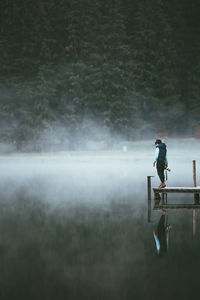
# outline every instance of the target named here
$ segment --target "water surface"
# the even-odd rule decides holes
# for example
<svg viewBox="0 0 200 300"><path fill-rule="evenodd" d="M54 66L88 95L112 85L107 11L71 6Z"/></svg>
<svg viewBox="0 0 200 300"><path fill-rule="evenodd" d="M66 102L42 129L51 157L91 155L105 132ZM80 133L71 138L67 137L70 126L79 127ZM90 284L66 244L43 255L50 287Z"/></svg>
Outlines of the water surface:
<svg viewBox="0 0 200 300"><path fill-rule="evenodd" d="M152 212L152 223L147 223L146 175L155 175L151 185L156 186L159 182L152 164L154 149L152 145L146 142L137 144L126 152L121 151L105 152L69 152L45 154L35 154L1 155L0 160L1 171L0 178L0 287L0 299L117 299L186 299L197 296L198 280L197 273L200 267L199 250L200 235L199 226L199 218L197 218L197 235L193 239L192 230L192 211L168 211L168 221L173 227L170 233L168 253L162 258L157 256L153 237L153 233L160 218L159 212ZM168 185L192 186L192 159L197 159L198 167L198 145L195 141L191 151L191 143L185 148L178 152L173 142L169 142L170 146L169 159L172 170L169 176ZM189 195L179 199L171 199L171 201L193 201Z"/></svg>

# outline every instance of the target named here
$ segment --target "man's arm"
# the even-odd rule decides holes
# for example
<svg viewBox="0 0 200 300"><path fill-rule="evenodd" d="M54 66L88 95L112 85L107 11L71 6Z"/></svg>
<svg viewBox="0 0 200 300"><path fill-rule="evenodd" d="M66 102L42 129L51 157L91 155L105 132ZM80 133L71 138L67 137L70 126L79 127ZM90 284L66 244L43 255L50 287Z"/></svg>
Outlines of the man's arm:
<svg viewBox="0 0 200 300"><path fill-rule="evenodd" d="M159 154L159 149L160 148L156 147L155 158L154 156L153 166L154 168L156 161L157 163L157 161Z"/></svg>
<svg viewBox="0 0 200 300"><path fill-rule="evenodd" d="M165 162L166 168L168 166L168 162L167 153L166 151Z"/></svg>

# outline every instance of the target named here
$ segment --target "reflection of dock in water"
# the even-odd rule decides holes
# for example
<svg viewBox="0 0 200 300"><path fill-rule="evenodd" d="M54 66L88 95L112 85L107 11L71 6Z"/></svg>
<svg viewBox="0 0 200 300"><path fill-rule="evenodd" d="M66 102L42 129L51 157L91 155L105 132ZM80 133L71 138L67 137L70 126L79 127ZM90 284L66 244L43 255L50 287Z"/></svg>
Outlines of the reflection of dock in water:
<svg viewBox="0 0 200 300"><path fill-rule="evenodd" d="M163 209L200 209L200 205L192 204L163 204L159 205L154 206L153 210L154 208L154 210Z"/></svg>

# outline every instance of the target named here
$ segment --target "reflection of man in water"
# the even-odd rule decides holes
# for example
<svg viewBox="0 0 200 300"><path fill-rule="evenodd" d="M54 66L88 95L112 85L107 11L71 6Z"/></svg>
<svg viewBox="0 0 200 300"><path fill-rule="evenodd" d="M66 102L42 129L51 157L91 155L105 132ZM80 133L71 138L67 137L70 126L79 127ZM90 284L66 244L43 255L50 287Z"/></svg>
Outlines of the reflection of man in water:
<svg viewBox="0 0 200 300"><path fill-rule="evenodd" d="M170 231L171 226L166 224L166 213L163 211L161 211L161 216L157 227L156 232L153 232L154 238L156 245L157 253L158 255L162 255L166 253L168 249L169 229Z"/></svg>
<svg viewBox="0 0 200 300"><path fill-rule="evenodd" d="M154 167L156 163L157 171L158 175L161 181L161 183L159 186L159 188L164 188L166 185L164 177L164 171L168 166L167 153L166 144L164 143L159 139L158 138L155 142L156 150L155 159L154 157L153 167Z"/></svg>

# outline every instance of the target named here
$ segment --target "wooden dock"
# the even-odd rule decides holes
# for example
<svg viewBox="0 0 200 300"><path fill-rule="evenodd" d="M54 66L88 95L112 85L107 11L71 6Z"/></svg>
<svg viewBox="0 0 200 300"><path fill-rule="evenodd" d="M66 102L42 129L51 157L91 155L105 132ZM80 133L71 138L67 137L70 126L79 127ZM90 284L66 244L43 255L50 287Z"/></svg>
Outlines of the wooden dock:
<svg viewBox="0 0 200 300"><path fill-rule="evenodd" d="M193 187L177 187L153 188L154 198L153 210L159 210L163 209L166 210L171 209L182 210L186 209L189 210L193 209L193 236L197 235L196 234L197 212L197 210L200 210L200 186L197 186L196 173L196 162L197 161L193 160ZM171 194L169 193L188 194L193 194L193 195L192 199L188 199L188 203L172 203L168 203L168 194ZM151 211L152 207L151 202L151 178L155 176L147 176L147 193L148 209L148 213L147 218L148 222L151 222ZM173 202L173 199L169 199L172 201L170 202Z"/></svg>
<svg viewBox="0 0 200 300"><path fill-rule="evenodd" d="M169 187L161 188L155 187L151 190L151 177L153 176L148 176L147 179L148 202L148 222L150 222L151 218L151 207L153 210L166 209L164 210L173 209L171 210L180 209L178 210L185 209L191 209L195 210L195 211L200 209L200 186L188 187ZM190 199L188 199L187 203L174 203L173 199L174 198L170 199L170 204L168 200L168 195L172 193L173 194L193 194L193 197ZM153 201L153 205L150 203L152 203L151 198L151 191L153 191L154 198Z"/></svg>
<svg viewBox="0 0 200 300"><path fill-rule="evenodd" d="M167 187L165 188L153 188L154 196L154 209L164 208L167 209L199 209L200 207L199 199L200 191L200 187ZM193 202L186 204L169 204L167 200L167 197L169 193L174 193L193 194L194 196L194 202L192 203Z"/></svg>

